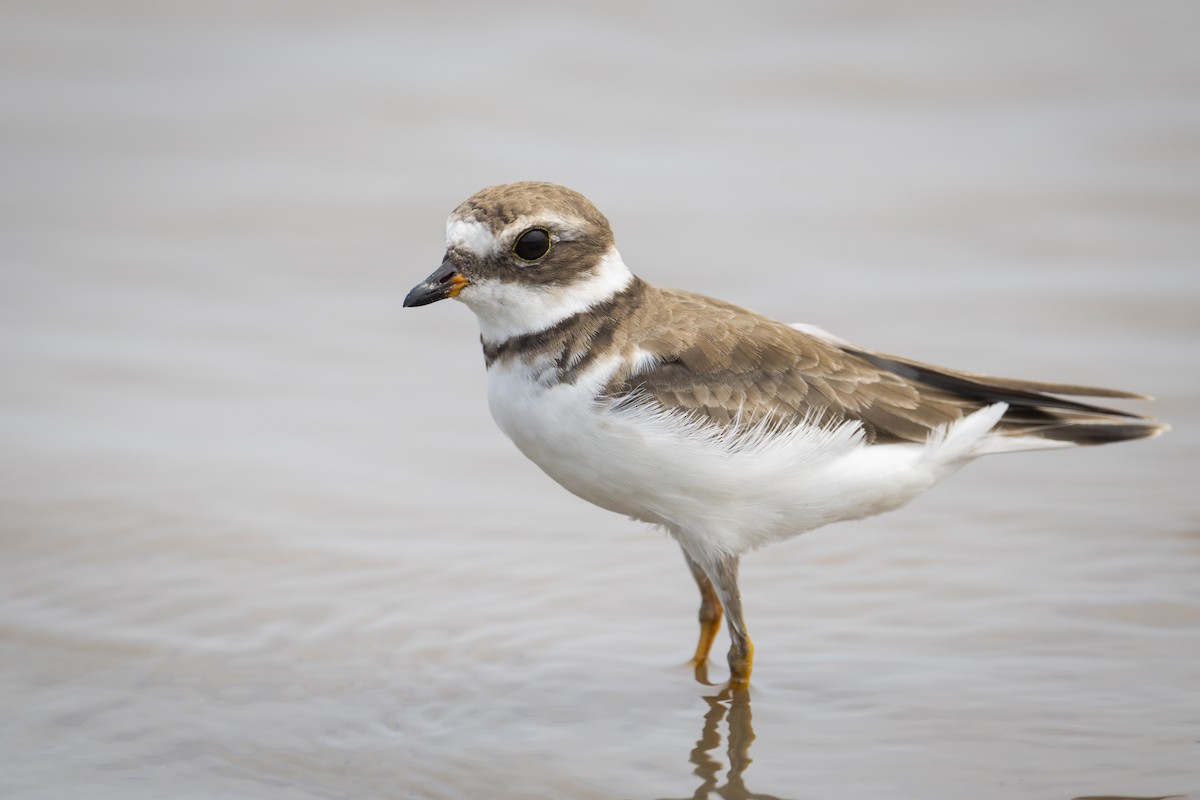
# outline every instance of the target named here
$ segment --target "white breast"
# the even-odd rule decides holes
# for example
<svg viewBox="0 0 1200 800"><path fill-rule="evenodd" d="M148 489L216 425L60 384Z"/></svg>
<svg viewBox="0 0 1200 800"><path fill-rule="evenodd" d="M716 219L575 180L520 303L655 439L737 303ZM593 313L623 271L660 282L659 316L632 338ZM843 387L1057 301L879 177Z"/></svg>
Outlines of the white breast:
<svg viewBox="0 0 1200 800"><path fill-rule="evenodd" d="M594 399L617 365L615 361L600 363L574 384L557 384L535 365L506 361L489 369L489 406L500 428L528 458L569 491L601 507L668 528L705 549L723 553L738 553L836 521L863 517L901 506L973 457L977 446L1003 412L1003 405L985 408L925 444L865 445L857 422L830 429L801 424L784 433L725 433L699 421L643 404L614 404Z"/></svg>

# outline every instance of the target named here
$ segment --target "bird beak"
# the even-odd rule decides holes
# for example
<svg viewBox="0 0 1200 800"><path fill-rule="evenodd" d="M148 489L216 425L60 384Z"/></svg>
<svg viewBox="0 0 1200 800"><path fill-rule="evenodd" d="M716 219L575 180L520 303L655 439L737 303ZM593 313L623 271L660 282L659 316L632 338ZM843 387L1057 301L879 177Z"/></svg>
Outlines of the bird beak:
<svg viewBox="0 0 1200 800"><path fill-rule="evenodd" d="M411 307L420 306L436 302L444 299L456 297L463 288L469 284L468 279L459 272L458 267L448 258L443 261L442 265L408 293L403 302L403 307Z"/></svg>

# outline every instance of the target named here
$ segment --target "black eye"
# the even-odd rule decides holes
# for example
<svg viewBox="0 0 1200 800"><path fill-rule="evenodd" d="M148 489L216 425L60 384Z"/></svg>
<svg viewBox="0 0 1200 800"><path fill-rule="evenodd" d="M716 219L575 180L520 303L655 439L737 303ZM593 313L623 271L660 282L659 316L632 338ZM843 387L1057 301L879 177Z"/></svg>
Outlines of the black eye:
<svg viewBox="0 0 1200 800"><path fill-rule="evenodd" d="M551 246L551 240L549 232L540 228L534 228L526 231L517 239L513 247L513 252L521 259L527 261L534 261L545 256Z"/></svg>

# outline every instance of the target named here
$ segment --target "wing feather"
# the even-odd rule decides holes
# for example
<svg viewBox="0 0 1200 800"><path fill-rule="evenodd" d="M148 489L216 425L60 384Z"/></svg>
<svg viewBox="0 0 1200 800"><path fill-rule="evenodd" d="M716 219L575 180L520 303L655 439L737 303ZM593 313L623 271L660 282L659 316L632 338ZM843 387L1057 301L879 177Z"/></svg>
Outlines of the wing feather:
<svg viewBox="0 0 1200 800"><path fill-rule="evenodd" d="M1090 443L1098 437L1131 438L1153 435L1162 427L1136 421L1137 415L1057 397L1051 394L1142 399L1141 395L1116 390L994 377L957 371L872 351L792 327L723 302L684 292L646 287L657 296L641 306L635 329L645 332L638 341L627 343L651 357L637 360L638 368L616 374L605 392L612 398L637 397L708 420L718 426L767 424L787 427L806 420L830 425L850 419L860 421L869 442L925 441L933 431L1000 400L1011 405L999 428L1015 435L1042 435L1070 440L1070 427L1080 425L1080 443Z"/></svg>

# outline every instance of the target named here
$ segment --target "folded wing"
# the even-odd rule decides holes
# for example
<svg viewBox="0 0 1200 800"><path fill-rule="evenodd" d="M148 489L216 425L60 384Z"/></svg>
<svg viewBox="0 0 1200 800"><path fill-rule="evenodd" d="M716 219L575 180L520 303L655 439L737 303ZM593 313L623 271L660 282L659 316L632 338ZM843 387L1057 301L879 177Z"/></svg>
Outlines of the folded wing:
<svg viewBox="0 0 1200 800"><path fill-rule="evenodd" d="M633 369L617 374L606 390L610 398L633 397L705 419L719 426L764 424L786 427L805 419L829 425L849 419L860 421L869 442L924 442L933 431L987 405L1004 401L1009 407L996 429L1009 436L1032 436L1085 446L1155 436L1167 427L1130 413L1080 402L1062 396L1149 399L1137 394L1100 388L993 377L948 369L862 348L792 327L716 300L684 292L656 289L661 299L652 333L636 343L639 352Z"/></svg>

